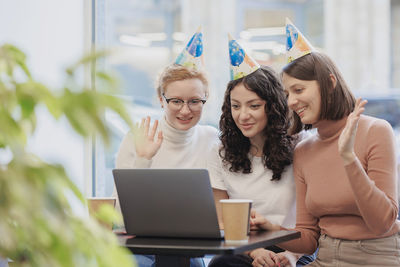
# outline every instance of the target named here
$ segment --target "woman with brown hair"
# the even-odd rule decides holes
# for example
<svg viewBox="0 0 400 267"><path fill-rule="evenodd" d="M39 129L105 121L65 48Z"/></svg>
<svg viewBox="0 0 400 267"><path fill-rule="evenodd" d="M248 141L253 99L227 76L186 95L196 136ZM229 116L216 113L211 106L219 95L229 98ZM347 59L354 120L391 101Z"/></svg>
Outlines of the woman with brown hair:
<svg viewBox="0 0 400 267"><path fill-rule="evenodd" d="M294 112L299 129L316 129L316 134L299 143L295 148L293 165L296 184L297 217L295 229L301 232L301 238L281 244L280 247L301 253L311 253L319 246L317 260L308 266L400 266L400 222L396 219L398 214L395 140L390 124L384 120L362 115L367 101L355 100L338 69L328 56L310 49L307 53L301 54L283 68L282 79L288 99L288 105ZM251 224L265 229L270 228L270 223L267 219L257 216L251 220ZM299 37L300 33L290 24ZM289 52L294 47L288 47Z"/></svg>

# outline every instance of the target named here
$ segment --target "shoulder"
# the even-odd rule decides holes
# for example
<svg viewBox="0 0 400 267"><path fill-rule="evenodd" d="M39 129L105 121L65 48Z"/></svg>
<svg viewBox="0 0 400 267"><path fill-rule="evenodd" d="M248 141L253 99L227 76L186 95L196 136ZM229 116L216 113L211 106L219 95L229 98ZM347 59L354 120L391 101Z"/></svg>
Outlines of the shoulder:
<svg viewBox="0 0 400 267"><path fill-rule="evenodd" d="M218 138L219 134L219 132L215 127L208 125L197 125L196 128L200 135L204 135L209 137L210 138Z"/></svg>
<svg viewBox="0 0 400 267"><path fill-rule="evenodd" d="M314 156L315 151L315 145L317 141L318 143L318 139L316 136L313 132L309 132L304 139L303 139L296 144L293 155L293 162L295 165L301 161L306 159L306 161L310 158Z"/></svg>
<svg viewBox="0 0 400 267"><path fill-rule="evenodd" d="M312 130L303 130L297 134L293 136L295 146L301 142L311 137L315 134L315 130L311 129Z"/></svg>
<svg viewBox="0 0 400 267"><path fill-rule="evenodd" d="M312 144L316 142L317 140L315 134L309 133L308 133L304 135L302 139L297 142L299 143L297 143L294 151L296 152L294 153L299 153L296 151L303 151L312 146Z"/></svg>
<svg viewBox="0 0 400 267"><path fill-rule="evenodd" d="M222 147L222 145L220 141L221 140L217 140L211 144L211 153L219 156L219 153Z"/></svg>
<svg viewBox="0 0 400 267"><path fill-rule="evenodd" d="M359 126L368 128L385 129L391 129L391 125L386 120L378 118L365 115L361 115L359 122Z"/></svg>
<svg viewBox="0 0 400 267"><path fill-rule="evenodd" d="M369 137L373 137L375 136L381 138L384 136L389 135L393 135L393 130L390 124L385 120L369 116L363 115L362 114L359 121L359 125L358 125L360 133L361 134L363 133Z"/></svg>

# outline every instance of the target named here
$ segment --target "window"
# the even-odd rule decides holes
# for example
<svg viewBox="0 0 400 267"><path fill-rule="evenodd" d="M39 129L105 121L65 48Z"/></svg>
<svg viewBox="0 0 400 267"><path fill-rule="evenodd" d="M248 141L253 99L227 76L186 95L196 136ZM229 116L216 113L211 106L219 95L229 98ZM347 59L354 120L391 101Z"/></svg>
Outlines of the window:
<svg viewBox="0 0 400 267"><path fill-rule="evenodd" d="M96 0L96 45L112 49L115 53L104 62L105 67L117 73L121 79L121 97L127 100L131 107L132 118L137 121L150 114L153 119L161 117L161 113L154 85L157 73L172 62L198 27L202 25L204 36L204 56L210 82L210 97L206 104L201 123L217 126L223 96L229 77L228 41L227 34L230 33L259 63L270 65L278 72L285 64L285 17L289 17L316 48L328 54L336 62L353 91L358 95L379 91L395 92L400 85L396 74L400 68L400 53L396 53L400 26L395 15L400 11L398 1L390 0L360 2L356 1L292 0L281 1L267 0L231 0L227 1L201 0L150 0L146 1L134 0ZM94 194L101 196L111 195L113 184L111 170L114 166L115 155L122 138L129 129L111 114L105 114L105 118L114 131L111 148L105 149L100 143L95 146L95 158L93 167L96 175L94 179ZM390 21L390 14L394 15Z"/></svg>

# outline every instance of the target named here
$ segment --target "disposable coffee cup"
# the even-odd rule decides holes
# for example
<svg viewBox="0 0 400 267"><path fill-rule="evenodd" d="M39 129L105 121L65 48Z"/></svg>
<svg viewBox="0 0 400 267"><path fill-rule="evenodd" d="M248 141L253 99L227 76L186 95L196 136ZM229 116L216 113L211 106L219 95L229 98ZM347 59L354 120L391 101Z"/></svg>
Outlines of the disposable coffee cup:
<svg viewBox="0 0 400 267"><path fill-rule="evenodd" d="M96 213L99 211L100 207L104 205L108 205L112 207L113 208L115 208L116 200L116 198L114 197L87 197L89 215L95 218ZM108 224L101 222L99 223L103 225L107 228L112 229L112 224Z"/></svg>
<svg viewBox="0 0 400 267"><path fill-rule="evenodd" d="M248 236L250 231L250 227L249 223L251 206L253 201L248 199L224 199L220 201L222 212L222 217L224 228L225 243L230 244L242 244L248 242Z"/></svg>

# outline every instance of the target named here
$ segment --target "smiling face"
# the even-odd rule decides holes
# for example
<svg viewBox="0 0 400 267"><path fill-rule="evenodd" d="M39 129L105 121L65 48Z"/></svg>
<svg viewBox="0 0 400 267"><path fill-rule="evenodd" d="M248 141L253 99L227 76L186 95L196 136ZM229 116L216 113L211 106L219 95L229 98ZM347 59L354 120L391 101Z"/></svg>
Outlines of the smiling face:
<svg viewBox="0 0 400 267"><path fill-rule="evenodd" d="M160 101L165 111L166 119L169 124L176 129L181 130L188 130L197 124L201 117L202 109L198 111L194 111L190 110L187 104L187 100L200 99L206 99L206 87L200 79L194 78L196 79L189 79L171 82L165 88L163 93L167 99L174 98L180 99L185 101L185 104L178 110L174 109L171 104L168 104L164 98L160 96Z"/></svg>
<svg viewBox="0 0 400 267"><path fill-rule="evenodd" d="M315 80L308 81L306 80L300 80L293 77L283 72L282 80L284 87L286 93L288 97L288 104L289 108L293 110L300 118L303 124L314 124L319 121L321 110L321 97L319 83Z"/></svg>
<svg viewBox="0 0 400 267"><path fill-rule="evenodd" d="M265 109L266 101L260 98L256 93L251 91L245 87L241 82L231 90L230 94L231 108L231 112L233 120L244 136L248 137L252 143L259 143L264 141L263 131L267 125L267 115Z"/></svg>

